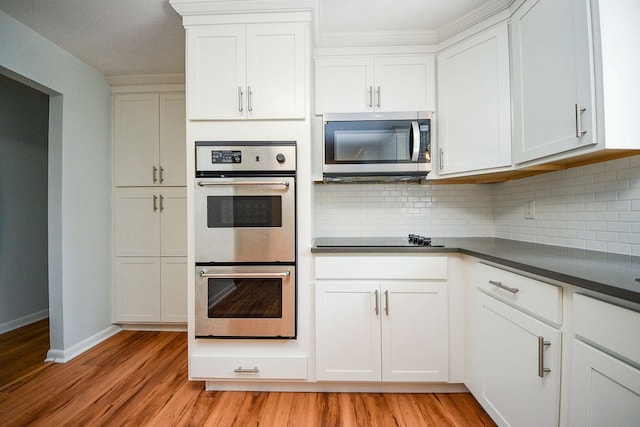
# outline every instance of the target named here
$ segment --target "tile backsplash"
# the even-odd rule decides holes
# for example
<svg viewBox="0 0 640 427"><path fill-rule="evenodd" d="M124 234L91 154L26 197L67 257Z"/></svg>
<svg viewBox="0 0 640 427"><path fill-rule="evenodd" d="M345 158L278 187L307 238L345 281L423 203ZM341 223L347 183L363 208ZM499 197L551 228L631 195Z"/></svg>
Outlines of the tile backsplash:
<svg viewBox="0 0 640 427"><path fill-rule="evenodd" d="M564 170L494 185L494 215L495 237L503 238L640 256L640 156L627 158ZM525 201L533 201L535 205L535 219L525 219Z"/></svg>
<svg viewBox="0 0 640 427"><path fill-rule="evenodd" d="M466 236L485 237L494 235L493 212L493 189L489 186L467 185L369 184L327 184L315 186L315 199L314 220L316 237L339 236L402 236L410 233L421 234L433 237L457 237Z"/></svg>
<svg viewBox="0 0 640 427"><path fill-rule="evenodd" d="M496 237L640 256L640 155L536 176L497 184L472 185L361 184L318 185L314 186L314 233L315 237L338 236L397 236L414 233L437 237ZM525 219L525 204L528 200L535 203L534 219Z"/></svg>

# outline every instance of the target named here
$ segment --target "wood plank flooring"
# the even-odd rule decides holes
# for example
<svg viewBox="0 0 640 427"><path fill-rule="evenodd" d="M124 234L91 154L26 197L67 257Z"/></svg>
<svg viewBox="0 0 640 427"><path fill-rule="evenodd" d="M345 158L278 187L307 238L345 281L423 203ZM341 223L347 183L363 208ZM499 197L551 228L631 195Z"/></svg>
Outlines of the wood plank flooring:
<svg viewBox="0 0 640 427"><path fill-rule="evenodd" d="M34 371L45 367L44 361L50 347L49 338L49 322L47 318L28 325L0 335L0 390L7 385L28 374Z"/></svg>
<svg viewBox="0 0 640 427"><path fill-rule="evenodd" d="M186 334L177 332L144 332L124 331L65 364L52 364L0 391L0 423L4 426L54 426L58 425L99 426L307 426L329 427L334 426L490 426L495 425L469 393L443 394L320 393L205 392L203 382L187 381Z"/></svg>

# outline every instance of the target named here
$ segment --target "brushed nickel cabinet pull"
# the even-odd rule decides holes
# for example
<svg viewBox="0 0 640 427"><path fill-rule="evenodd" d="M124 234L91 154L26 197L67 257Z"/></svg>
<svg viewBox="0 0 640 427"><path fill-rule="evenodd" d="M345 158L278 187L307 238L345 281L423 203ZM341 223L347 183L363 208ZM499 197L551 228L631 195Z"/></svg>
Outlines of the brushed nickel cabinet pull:
<svg viewBox="0 0 640 427"><path fill-rule="evenodd" d="M152 173L153 183L157 183L158 180L157 175L158 171L157 167L153 166L152 169Z"/></svg>
<svg viewBox="0 0 640 427"><path fill-rule="evenodd" d="M441 171L443 168L443 163L444 153L442 148L440 148L439 153L439 167Z"/></svg>
<svg viewBox="0 0 640 427"><path fill-rule="evenodd" d="M582 138L587 132L588 131L582 129L581 114L586 111L586 108L581 106L578 102L575 105L575 111L576 133L576 138Z"/></svg>
<svg viewBox="0 0 640 427"><path fill-rule="evenodd" d="M381 88L379 85L377 88L377 107L381 107Z"/></svg>
<svg viewBox="0 0 640 427"><path fill-rule="evenodd" d="M255 373L255 374L259 373L259 369L256 365L254 368L244 368L241 366L237 367L239 368L234 369L234 372L237 373Z"/></svg>
<svg viewBox="0 0 640 427"><path fill-rule="evenodd" d="M372 108L373 108L373 86L369 86L369 107Z"/></svg>
<svg viewBox="0 0 640 427"><path fill-rule="evenodd" d="M386 289L384 293L385 295L385 313L388 317L389 315L389 291L387 290Z"/></svg>
<svg viewBox="0 0 640 427"><path fill-rule="evenodd" d="M248 86L247 89L248 95L247 93L248 101L247 100L248 107L248 111L251 112L252 112L252 93L251 86Z"/></svg>
<svg viewBox="0 0 640 427"><path fill-rule="evenodd" d="M517 288L510 287L503 284L501 283L503 282L490 280L489 281L490 284L499 288L507 291L515 295L519 292L519 289Z"/></svg>
<svg viewBox="0 0 640 427"><path fill-rule="evenodd" d="M161 185L164 181L164 175L163 177L164 172L164 168L162 167L160 167L159 170L159 181Z"/></svg>
<svg viewBox="0 0 640 427"><path fill-rule="evenodd" d="M544 346L550 346L551 342L544 340L544 337L538 335L538 377L543 378L545 373L551 372L551 369L544 367Z"/></svg>
<svg viewBox="0 0 640 427"><path fill-rule="evenodd" d="M153 210L155 213L158 209L157 203L158 199L157 195L154 194L153 197Z"/></svg>
<svg viewBox="0 0 640 427"><path fill-rule="evenodd" d="M163 205L164 199L164 198L161 194L159 197L159 206L160 212L163 212L164 208L164 203Z"/></svg>
<svg viewBox="0 0 640 427"><path fill-rule="evenodd" d="M379 291L377 290L374 291L375 299L375 307L374 311L377 317L378 314L379 316Z"/></svg>
<svg viewBox="0 0 640 427"><path fill-rule="evenodd" d="M238 108L239 112L243 112L243 94L241 86L238 86Z"/></svg>

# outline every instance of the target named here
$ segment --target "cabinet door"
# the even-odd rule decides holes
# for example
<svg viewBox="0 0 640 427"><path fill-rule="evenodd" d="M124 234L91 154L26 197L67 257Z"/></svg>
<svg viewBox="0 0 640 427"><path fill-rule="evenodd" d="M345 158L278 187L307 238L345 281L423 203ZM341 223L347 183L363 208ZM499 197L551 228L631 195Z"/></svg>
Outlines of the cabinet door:
<svg viewBox="0 0 640 427"><path fill-rule="evenodd" d="M115 268L114 305L114 322L160 322L161 303L160 298L160 257L117 257Z"/></svg>
<svg viewBox="0 0 640 427"><path fill-rule="evenodd" d="M186 84L188 96L188 118L193 119L241 119L246 117L246 104L244 100L246 63L246 56L245 51L246 45L245 26L205 26L187 29L187 67Z"/></svg>
<svg viewBox="0 0 640 427"><path fill-rule="evenodd" d="M414 381L439 381L446 382L448 378L448 303L446 283L421 283L383 282L381 299L382 323L382 381L399 381L403 382Z"/></svg>
<svg viewBox="0 0 640 427"><path fill-rule="evenodd" d="M569 425L576 426L637 426L640 419L640 371L580 341L574 340L572 345L571 382L569 393Z"/></svg>
<svg viewBox="0 0 640 427"><path fill-rule="evenodd" d="M186 192L186 188L177 188L173 189L164 189L159 193L158 207L160 214L161 221L160 226L160 235L161 251L160 255L165 256L186 256L187 248L187 219Z"/></svg>
<svg viewBox="0 0 640 427"><path fill-rule="evenodd" d="M559 410L561 339L561 332L487 295L481 295L482 307L482 345L481 364L482 378L481 395L476 397L494 420L500 425L525 426L552 426L558 424ZM542 345L542 360L538 359L540 355L539 337L551 345ZM541 367L551 369L540 377L539 367Z"/></svg>
<svg viewBox="0 0 640 427"><path fill-rule="evenodd" d="M514 152L516 163L525 162L595 143L594 124L595 107L592 86L593 68L591 62L590 42L591 38L590 19L588 12L589 2L584 0L538 0L525 2L512 16L512 49L514 116Z"/></svg>
<svg viewBox="0 0 640 427"><path fill-rule="evenodd" d="M435 106L435 57L428 55L414 55L416 56L375 58L375 69L374 73L375 79L374 89L375 95L375 111L389 112L394 111L433 111Z"/></svg>
<svg viewBox="0 0 640 427"><path fill-rule="evenodd" d="M372 58L359 58L318 58L315 62L315 104L316 114L331 113L373 111L374 105L374 66Z"/></svg>
<svg viewBox="0 0 640 427"><path fill-rule="evenodd" d="M159 183L168 186L186 186L186 128L185 105L185 94L160 94L160 135L159 139L160 147L160 157L159 166L160 170L158 175Z"/></svg>
<svg viewBox="0 0 640 427"><path fill-rule="evenodd" d="M184 257L165 257L161 259L160 281L161 279L161 321L166 322L187 323L187 259Z"/></svg>
<svg viewBox="0 0 640 427"><path fill-rule="evenodd" d="M159 197L153 188L117 188L115 192L114 211L116 256L160 256L160 232Z"/></svg>
<svg viewBox="0 0 640 427"><path fill-rule="evenodd" d="M247 25L247 118L252 119L305 118L305 104L305 26L300 24Z"/></svg>
<svg viewBox="0 0 640 427"><path fill-rule="evenodd" d="M507 166L511 165L511 107L510 94L508 29L506 23L463 41L438 55L438 120L439 174L466 172Z"/></svg>
<svg viewBox="0 0 640 427"><path fill-rule="evenodd" d="M159 135L159 98L157 94L123 94L114 96L113 101L114 172L114 186L147 186L157 184L159 155L158 141Z"/></svg>
<svg viewBox="0 0 640 427"><path fill-rule="evenodd" d="M349 381L380 381L381 377L380 324L379 297L379 284L370 282L316 282L316 376L318 380Z"/></svg>

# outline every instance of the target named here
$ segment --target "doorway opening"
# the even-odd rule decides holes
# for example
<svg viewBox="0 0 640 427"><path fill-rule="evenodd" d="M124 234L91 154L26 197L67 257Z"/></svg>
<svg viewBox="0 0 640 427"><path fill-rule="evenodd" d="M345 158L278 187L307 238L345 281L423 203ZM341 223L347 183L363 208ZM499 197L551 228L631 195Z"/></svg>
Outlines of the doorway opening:
<svg viewBox="0 0 640 427"><path fill-rule="evenodd" d="M15 357L17 351L26 351L27 359L39 360L38 366L43 365L50 345L49 332L49 264L48 243L49 227L48 223L49 151L49 95L4 75L0 74L0 363L4 372L11 376L25 375L23 371L31 369L24 357ZM0 381L0 388L9 379L2 377Z"/></svg>

